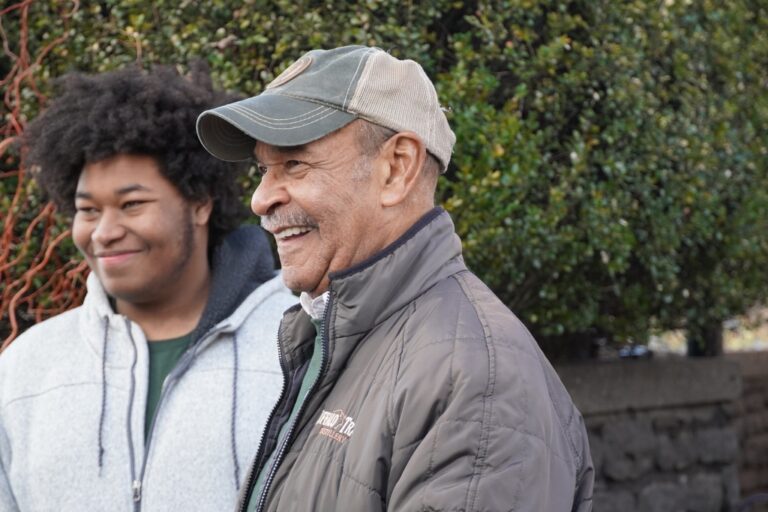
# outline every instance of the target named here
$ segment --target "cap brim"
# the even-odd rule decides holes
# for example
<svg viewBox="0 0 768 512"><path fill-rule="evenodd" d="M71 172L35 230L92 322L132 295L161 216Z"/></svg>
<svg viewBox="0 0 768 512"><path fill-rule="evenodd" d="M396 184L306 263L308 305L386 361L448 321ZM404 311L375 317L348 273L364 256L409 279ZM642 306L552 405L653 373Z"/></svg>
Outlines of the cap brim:
<svg viewBox="0 0 768 512"><path fill-rule="evenodd" d="M355 115L328 106L283 95L267 93L203 112L198 118L196 127L198 136L205 149L217 158L227 161L240 161L252 157L256 140L277 146L296 146L314 141L344 126L356 118Z"/></svg>

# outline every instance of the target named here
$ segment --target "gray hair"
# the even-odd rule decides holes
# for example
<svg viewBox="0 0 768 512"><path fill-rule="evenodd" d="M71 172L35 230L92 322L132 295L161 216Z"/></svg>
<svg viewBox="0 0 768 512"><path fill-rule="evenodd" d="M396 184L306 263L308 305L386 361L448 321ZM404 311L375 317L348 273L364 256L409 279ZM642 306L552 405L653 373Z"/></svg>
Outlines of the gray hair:
<svg viewBox="0 0 768 512"><path fill-rule="evenodd" d="M395 130L379 125L363 119L356 120L357 126L357 143L363 155L369 158L376 156L385 142L397 133ZM436 182L441 170L441 165L435 156L427 151L427 157L422 170L426 177Z"/></svg>
<svg viewBox="0 0 768 512"><path fill-rule="evenodd" d="M373 157L377 155L381 147L386 141L397 133L395 130L361 119L356 121L357 125L357 143L363 155Z"/></svg>

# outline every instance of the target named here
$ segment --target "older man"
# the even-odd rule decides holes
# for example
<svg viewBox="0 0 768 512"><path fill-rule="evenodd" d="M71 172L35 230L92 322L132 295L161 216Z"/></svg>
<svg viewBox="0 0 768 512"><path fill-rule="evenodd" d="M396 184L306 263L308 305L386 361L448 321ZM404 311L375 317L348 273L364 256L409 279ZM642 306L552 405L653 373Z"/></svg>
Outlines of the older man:
<svg viewBox="0 0 768 512"><path fill-rule="evenodd" d="M240 510L453 510L590 511L593 473L583 421L559 379L524 326L463 263L460 243L448 214L433 204L437 178L448 164L455 139L428 77L416 62L397 59L379 49L353 46L306 53L255 97L207 111L198 118L198 135L209 152L227 161L255 157L263 179L252 197L252 208L276 239L286 285L301 293L301 305L287 311L278 337L285 383L241 496Z"/></svg>

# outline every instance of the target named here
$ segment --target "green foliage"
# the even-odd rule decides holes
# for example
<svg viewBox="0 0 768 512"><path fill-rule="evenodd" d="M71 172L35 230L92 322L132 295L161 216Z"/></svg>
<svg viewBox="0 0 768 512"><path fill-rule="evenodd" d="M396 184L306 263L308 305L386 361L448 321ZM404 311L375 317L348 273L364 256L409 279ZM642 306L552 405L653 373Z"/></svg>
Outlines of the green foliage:
<svg viewBox="0 0 768 512"><path fill-rule="evenodd" d="M406 2L390 0L343 2L216 0L206 3L134 0L73 3L37 0L30 6L30 54L59 37L64 38L34 71L48 93L51 79L69 70L102 71L135 62L185 64L194 58L206 59L222 87L253 95L307 49L356 43L376 45L421 62L436 81L458 139L451 168L441 183L441 200L453 216L464 242L466 261L553 351L557 343L598 336L642 342L653 329L710 325L766 299L768 278L768 128L768 0L699 1L509 0ZM22 111L29 118L38 106L32 101Z"/></svg>
<svg viewBox="0 0 768 512"><path fill-rule="evenodd" d="M468 19L475 30L451 38L459 62L444 75L442 93L454 103L453 125L461 142L454 158L456 178L447 185L446 205L456 219L468 250L467 260L547 340L579 339L583 333L643 342L652 328L702 327L724 319L765 298L768 256L768 170L766 166L766 107L766 2L677 2L669 0L661 3L552 1L489 2Z"/></svg>

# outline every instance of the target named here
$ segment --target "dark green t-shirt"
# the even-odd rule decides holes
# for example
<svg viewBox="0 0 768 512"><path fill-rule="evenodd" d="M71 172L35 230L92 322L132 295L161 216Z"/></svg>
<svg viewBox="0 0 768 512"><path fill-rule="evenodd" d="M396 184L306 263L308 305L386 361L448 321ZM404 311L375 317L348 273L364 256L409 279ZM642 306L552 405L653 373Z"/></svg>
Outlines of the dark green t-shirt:
<svg viewBox="0 0 768 512"><path fill-rule="evenodd" d="M149 434L149 430L160 398L163 382L192 341L191 333L181 337L166 340L152 341L148 342L149 356L149 377L145 421L145 439Z"/></svg>

